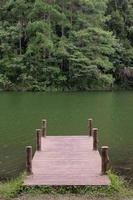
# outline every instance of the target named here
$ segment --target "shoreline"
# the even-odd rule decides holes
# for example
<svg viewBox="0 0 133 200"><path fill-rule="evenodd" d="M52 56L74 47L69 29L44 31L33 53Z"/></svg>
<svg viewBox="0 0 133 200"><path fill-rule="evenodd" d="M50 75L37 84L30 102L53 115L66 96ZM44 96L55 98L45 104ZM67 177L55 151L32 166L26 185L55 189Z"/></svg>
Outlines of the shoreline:
<svg viewBox="0 0 133 200"><path fill-rule="evenodd" d="M133 88L117 88L112 89L96 89L80 90L45 90L47 91L39 90L34 91L30 90L0 90L0 93L5 93L3 92L10 93L47 93L45 94L50 93L77 93L82 92L80 93L91 92L122 92L122 91L124 92L129 91L133 91Z"/></svg>
<svg viewBox="0 0 133 200"><path fill-rule="evenodd" d="M31 87L33 86L29 87L24 87L18 86L16 85L10 88L0 88L0 92L36 92L34 93L39 92L45 92L43 93L52 92L86 92L95 91L93 92L100 91L126 91L130 90L129 91L133 90L133 87L124 85L118 85L114 84L113 86L105 87L107 86L103 87L97 86L95 87L82 89L78 88L73 88L61 87L55 88L57 87L50 87L42 88L44 87L37 88Z"/></svg>
<svg viewBox="0 0 133 200"><path fill-rule="evenodd" d="M111 185L109 186L57 186L30 186L32 187L23 186L23 180L26 174L27 173L24 173L17 178L13 180L2 183L0 181L0 200L12 199L15 200L46 200L71 200L105 200L118 199L116 200L128 199L133 198L133 186L128 184L128 183L119 176L110 171L109 170L108 175L111 181Z"/></svg>

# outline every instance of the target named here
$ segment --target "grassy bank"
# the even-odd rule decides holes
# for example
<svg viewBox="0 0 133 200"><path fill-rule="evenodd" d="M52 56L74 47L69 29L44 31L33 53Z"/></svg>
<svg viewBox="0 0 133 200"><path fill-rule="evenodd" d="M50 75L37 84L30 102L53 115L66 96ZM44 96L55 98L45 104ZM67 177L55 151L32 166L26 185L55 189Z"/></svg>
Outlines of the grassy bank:
<svg viewBox="0 0 133 200"><path fill-rule="evenodd" d="M97 199L99 200L101 198L106 200L107 199L124 199L129 197L133 197L133 191L131 187L123 180L118 176L109 171L109 176L111 181L111 185L107 187L100 186L100 187L77 186L73 186L53 187L48 187L44 186L40 187L26 187L22 185L23 183L24 174L17 178L18 179L7 181L9 182L1 183L0 186L0 198L3 199L8 199L15 198L19 197L19 199L33 199L33 197L38 200L45 199L56 199L54 198L61 199L71 199L75 198L78 199L78 198L82 200L83 199L87 198L88 200L91 199ZM70 197L72 198L67 198Z"/></svg>

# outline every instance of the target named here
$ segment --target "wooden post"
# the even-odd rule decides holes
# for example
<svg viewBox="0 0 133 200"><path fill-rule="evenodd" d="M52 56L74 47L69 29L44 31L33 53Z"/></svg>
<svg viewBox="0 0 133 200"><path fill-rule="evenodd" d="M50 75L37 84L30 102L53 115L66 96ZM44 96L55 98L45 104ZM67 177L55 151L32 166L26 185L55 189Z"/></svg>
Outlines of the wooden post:
<svg viewBox="0 0 133 200"><path fill-rule="evenodd" d="M28 174L32 174L32 146L27 146L26 149L26 169Z"/></svg>
<svg viewBox="0 0 133 200"><path fill-rule="evenodd" d="M101 149L101 155L102 163L102 167L101 171L103 175L107 173L109 160L108 151L109 147L107 146L102 146Z"/></svg>
<svg viewBox="0 0 133 200"><path fill-rule="evenodd" d="M42 136L45 137L46 137L47 127L47 121L48 120L44 119L42 121Z"/></svg>
<svg viewBox="0 0 133 200"><path fill-rule="evenodd" d="M89 132L89 136L92 136L92 132L93 124L93 120L92 119L88 119L88 124Z"/></svg>
<svg viewBox="0 0 133 200"><path fill-rule="evenodd" d="M93 128L92 130L93 136L93 150L98 150L98 129L97 128Z"/></svg>
<svg viewBox="0 0 133 200"><path fill-rule="evenodd" d="M41 129L36 129L36 137L37 135L36 145L37 151L41 151L41 138L42 134L41 133Z"/></svg>

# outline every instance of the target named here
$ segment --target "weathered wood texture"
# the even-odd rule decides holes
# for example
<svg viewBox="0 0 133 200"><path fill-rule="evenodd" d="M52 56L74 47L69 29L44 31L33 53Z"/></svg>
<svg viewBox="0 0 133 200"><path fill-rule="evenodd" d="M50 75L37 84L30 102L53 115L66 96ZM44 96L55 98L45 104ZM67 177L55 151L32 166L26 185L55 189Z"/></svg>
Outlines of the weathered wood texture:
<svg viewBox="0 0 133 200"><path fill-rule="evenodd" d="M93 150L98 150L98 129L97 128L93 128L92 130L93 136Z"/></svg>
<svg viewBox="0 0 133 200"><path fill-rule="evenodd" d="M26 169L28 174L32 174L32 146L27 146L26 149Z"/></svg>
<svg viewBox="0 0 133 200"><path fill-rule="evenodd" d="M107 174L107 173L109 162L108 150L108 146L102 146L101 151L102 165L102 174Z"/></svg>
<svg viewBox="0 0 133 200"><path fill-rule="evenodd" d="M45 137L46 137L47 127L47 121L48 120L44 119L42 121L42 136Z"/></svg>
<svg viewBox="0 0 133 200"><path fill-rule="evenodd" d="M42 145L41 138L42 134L41 133L41 129L36 129L37 139L36 143L36 147L37 151L41 151L41 143Z"/></svg>
<svg viewBox="0 0 133 200"><path fill-rule="evenodd" d="M32 163L32 167L33 175L27 176L24 182L24 185L109 185L110 181L107 175L101 175L101 159L100 155L98 151L93 151L93 137L83 136L49 136L41 139L42 143L41 148L42 146L42 151L36 151L35 155L34 155Z"/></svg>
<svg viewBox="0 0 133 200"><path fill-rule="evenodd" d="M89 132L89 136L92 136L93 123L93 119L88 119L88 126Z"/></svg>

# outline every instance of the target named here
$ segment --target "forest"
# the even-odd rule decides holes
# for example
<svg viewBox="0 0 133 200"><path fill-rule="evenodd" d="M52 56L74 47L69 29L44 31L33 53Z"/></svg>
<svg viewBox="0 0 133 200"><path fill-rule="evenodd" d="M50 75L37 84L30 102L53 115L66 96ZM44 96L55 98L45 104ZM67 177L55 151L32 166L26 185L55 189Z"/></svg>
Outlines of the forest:
<svg viewBox="0 0 133 200"><path fill-rule="evenodd" d="M133 0L0 0L0 90L9 91L69 91L102 89L125 88L133 88Z"/></svg>

